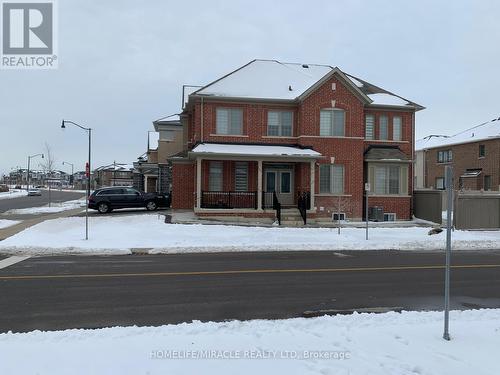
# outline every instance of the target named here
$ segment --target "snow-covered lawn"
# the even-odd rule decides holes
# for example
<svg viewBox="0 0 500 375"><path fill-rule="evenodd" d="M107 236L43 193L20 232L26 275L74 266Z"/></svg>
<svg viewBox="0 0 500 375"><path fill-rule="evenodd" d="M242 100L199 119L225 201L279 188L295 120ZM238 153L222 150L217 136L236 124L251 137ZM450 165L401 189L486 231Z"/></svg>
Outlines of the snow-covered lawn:
<svg viewBox="0 0 500 375"><path fill-rule="evenodd" d="M26 190L14 190L12 189L8 192L0 192L0 200L4 199L17 198L25 196L27 196L27 194Z"/></svg>
<svg viewBox="0 0 500 375"><path fill-rule="evenodd" d="M17 224L21 221L11 220L0 219L0 229L3 229Z"/></svg>
<svg viewBox="0 0 500 375"><path fill-rule="evenodd" d="M376 314L358 314L343 316L264 321L260 320L242 322L206 323L197 322L157 327L119 327L95 330L73 330L50 332L10 333L0 334L0 374L35 374L44 375L75 374L147 374L151 375L202 374L232 375L279 374L296 375L321 374L349 375L366 374L379 375L450 374L457 375L486 374L495 375L499 373L498 350L500 339L500 309L487 310L451 311L450 329L452 341L442 340L443 316L442 312L412 312Z"/></svg>
<svg viewBox="0 0 500 375"><path fill-rule="evenodd" d="M7 211L2 215L13 215L34 214L38 214L55 213L73 209L81 207L85 207L85 200L80 198L79 200L75 200L58 203L52 203L50 207L48 205L39 207L33 207L21 209L12 209Z"/></svg>
<svg viewBox="0 0 500 375"><path fill-rule="evenodd" d="M140 215L90 217L90 237L88 241L84 241L85 218L81 217L62 218L43 222L0 242L0 251L7 253L56 253L67 252L130 253L131 248L149 248L152 253L165 252L254 251L307 250L345 250L368 249L426 250L443 250L445 245L445 232L431 236L427 235L429 228L416 227L406 228L370 228L370 239L366 242L364 229L356 228L344 228L341 235L337 235L337 229L323 228L248 227L223 225L206 225L164 224L164 216L156 214L144 214ZM500 231L455 231L453 235L453 246L457 249L483 249L500 247Z"/></svg>

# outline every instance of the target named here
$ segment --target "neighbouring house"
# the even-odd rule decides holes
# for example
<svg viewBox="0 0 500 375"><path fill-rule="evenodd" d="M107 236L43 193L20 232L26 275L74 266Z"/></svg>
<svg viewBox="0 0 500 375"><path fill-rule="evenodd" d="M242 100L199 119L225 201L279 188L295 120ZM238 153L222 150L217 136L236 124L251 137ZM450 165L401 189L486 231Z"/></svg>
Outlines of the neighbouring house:
<svg viewBox="0 0 500 375"><path fill-rule="evenodd" d="M118 163L114 163L96 168L93 172L93 181L97 188L103 187L114 186L133 186L133 171L134 167L130 164Z"/></svg>
<svg viewBox="0 0 500 375"><path fill-rule="evenodd" d="M52 188L63 187L67 187L70 183L70 175L62 171L58 170L54 170L50 172L44 171L42 170L30 169L29 174L29 181L31 186L36 186L40 185L54 187ZM27 169L17 169L10 172L8 178L9 184L16 185L26 185L28 173Z"/></svg>
<svg viewBox="0 0 500 375"><path fill-rule="evenodd" d="M153 121L154 131L148 131L148 143L146 153L140 156L134 164L134 188L148 192L170 193L172 186L172 166L169 157L183 150L183 133L179 115L175 114Z"/></svg>
<svg viewBox="0 0 500 375"><path fill-rule="evenodd" d="M386 214L386 220L409 220L412 216L412 206L415 112L424 108L420 105L333 67L325 65L286 63L273 60L255 60L189 94L180 117L184 133L184 150L169 159L173 164L172 209L193 209L198 216L229 215L251 217L274 217L273 205L277 201L284 208L297 208L299 204L307 205L307 216L312 219L332 220L338 211L343 219L360 220L364 217L364 183L370 183L369 207L380 207Z"/></svg>
<svg viewBox="0 0 500 375"><path fill-rule="evenodd" d="M453 166L454 190L500 190L500 117L466 130L452 136L428 136L416 142L416 157L415 176L417 188L430 188L445 189L444 171L447 164Z"/></svg>

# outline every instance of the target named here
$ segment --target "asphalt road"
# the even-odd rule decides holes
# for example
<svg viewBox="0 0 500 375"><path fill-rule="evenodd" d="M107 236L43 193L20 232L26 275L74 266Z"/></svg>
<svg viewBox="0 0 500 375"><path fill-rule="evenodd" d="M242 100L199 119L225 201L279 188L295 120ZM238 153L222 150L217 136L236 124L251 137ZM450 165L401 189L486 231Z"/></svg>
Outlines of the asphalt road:
<svg viewBox="0 0 500 375"><path fill-rule="evenodd" d="M49 201L49 194L48 190L42 190L42 196L26 196L17 198L5 199L0 199L0 213L2 213L12 209L19 209L33 207L38 207L47 205ZM84 196L84 193L72 192L55 190L51 190L51 202L55 203L78 199Z"/></svg>
<svg viewBox="0 0 500 375"><path fill-rule="evenodd" d="M365 307L400 307L417 310L442 309L444 254L383 251L317 252L303 252L233 253L125 256L65 256L32 258L0 270L0 331L51 330L73 328L92 328L122 325L157 325L195 320L212 320L299 317L307 310L342 309ZM452 308L458 309L487 307L500 307L500 251L483 252L458 252L454 254L452 276Z"/></svg>

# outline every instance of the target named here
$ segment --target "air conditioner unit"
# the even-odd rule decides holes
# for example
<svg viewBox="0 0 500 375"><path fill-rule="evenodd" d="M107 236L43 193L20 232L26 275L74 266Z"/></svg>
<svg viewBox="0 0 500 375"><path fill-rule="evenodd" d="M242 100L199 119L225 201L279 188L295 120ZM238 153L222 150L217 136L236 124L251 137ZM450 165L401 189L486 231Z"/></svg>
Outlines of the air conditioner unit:
<svg viewBox="0 0 500 375"><path fill-rule="evenodd" d="M368 208L368 219L371 221L380 222L384 221L384 212L383 207L379 206L373 206Z"/></svg>

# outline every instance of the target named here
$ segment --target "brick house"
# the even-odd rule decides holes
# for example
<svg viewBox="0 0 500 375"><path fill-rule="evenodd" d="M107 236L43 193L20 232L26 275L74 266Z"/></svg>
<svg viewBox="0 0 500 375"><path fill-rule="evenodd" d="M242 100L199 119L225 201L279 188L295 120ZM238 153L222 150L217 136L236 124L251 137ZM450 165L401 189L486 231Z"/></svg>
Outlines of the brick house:
<svg viewBox="0 0 500 375"><path fill-rule="evenodd" d="M117 163L107 165L101 166L95 169L93 173L93 177L95 184L97 188L113 186L132 186L133 180L133 166L129 164Z"/></svg>
<svg viewBox="0 0 500 375"><path fill-rule="evenodd" d="M428 136L416 142L416 158L415 175L417 188L429 188L444 189L444 171L446 165L453 165L454 185L454 190L500 190L500 117L466 130L452 136L434 135Z"/></svg>
<svg viewBox="0 0 500 375"><path fill-rule="evenodd" d="M170 159L173 165L172 209L193 209L199 216L232 215L251 217L274 217L273 200L277 199L283 207L296 208L301 198L307 200L307 216L317 220L332 220L333 213L340 212L348 220L362 220L364 213L364 182L370 182L369 206L381 206L388 215L387 219L410 220L411 214L415 112L424 107L332 67L323 65L281 63L274 60L254 60L249 63L188 95L181 117L184 135L184 150Z"/></svg>

